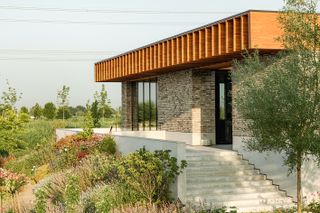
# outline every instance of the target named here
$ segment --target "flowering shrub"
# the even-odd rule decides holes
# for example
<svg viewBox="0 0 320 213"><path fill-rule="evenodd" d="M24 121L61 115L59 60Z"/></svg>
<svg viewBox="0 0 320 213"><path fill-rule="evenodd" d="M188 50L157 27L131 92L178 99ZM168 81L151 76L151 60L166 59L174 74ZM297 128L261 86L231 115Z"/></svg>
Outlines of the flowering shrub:
<svg viewBox="0 0 320 213"><path fill-rule="evenodd" d="M57 152L57 158L53 164L53 168L60 169L66 168L70 166L76 166L81 160L85 158L89 155L96 152L104 153L109 154L113 154L116 152L116 148L115 143L113 138L109 136L105 136L94 134L88 137L84 137L81 133L76 135L67 136L59 140L54 146L54 148ZM113 148L111 146L114 144Z"/></svg>
<svg viewBox="0 0 320 213"><path fill-rule="evenodd" d="M59 140L54 146L57 150L61 150L67 148L69 149L78 147L82 147L90 148L96 146L97 143L103 140L104 137L100 135L95 135L95 134L87 138L88 137L83 137L82 135L76 134L78 135L73 135L67 136Z"/></svg>
<svg viewBox="0 0 320 213"><path fill-rule="evenodd" d="M1 168L0 169L0 182L1 186L4 186L5 191L11 194L15 194L26 182L26 177L22 175L17 174L5 169Z"/></svg>

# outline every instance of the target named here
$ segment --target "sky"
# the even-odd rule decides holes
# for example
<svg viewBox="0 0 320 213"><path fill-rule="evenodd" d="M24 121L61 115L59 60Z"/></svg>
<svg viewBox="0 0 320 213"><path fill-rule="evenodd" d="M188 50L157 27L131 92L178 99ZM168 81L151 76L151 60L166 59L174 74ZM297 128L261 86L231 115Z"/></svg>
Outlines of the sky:
<svg viewBox="0 0 320 213"><path fill-rule="evenodd" d="M17 107L25 106L30 107L37 102L43 105L47 102L56 102L57 92L64 85L70 86L70 106L84 105L88 100L92 100L95 92L101 89L101 83L94 83L94 63L121 53L218 20L250 9L271 10L280 10L283 5L283 0L195 0L161 0L155 1L143 0L29 0L0 0L0 90L1 94L6 88L6 80L22 94L22 99L18 102ZM119 107L121 103L121 83L104 83L113 107Z"/></svg>

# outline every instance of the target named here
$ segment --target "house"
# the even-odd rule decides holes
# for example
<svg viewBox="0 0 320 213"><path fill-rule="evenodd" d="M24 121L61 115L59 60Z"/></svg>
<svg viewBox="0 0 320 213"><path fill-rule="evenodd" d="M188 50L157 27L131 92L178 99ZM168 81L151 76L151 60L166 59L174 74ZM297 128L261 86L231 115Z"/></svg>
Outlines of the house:
<svg viewBox="0 0 320 213"><path fill-rule="evenodd" d="M295 179L294 175L287 177L287 167L282 165L282 158L280 154L272 153L253 153L246 151L243 147L243 139L247 135L242 130L241 125L242 121L232 107L233 85L229 73L232 68L233 60L240 59L245 51L259 50L260 54L272 55L280 51L283 47L275 39L281 35L282 31L277 20L278 12L250 10L186 32L162 40L96 63L95 68L95 82L122 82L122 134L127 140L134 137L180 142L187 144L186 157L190 159L190 168L186 173L186 185L180 186L187 188L179 194L187 200L203 200L207 198L220 196L222 200L216 200L212 198L212 202L224 205L236 205L243 206L242 211L256 211L273 207L292 205L292 200L288 195L295 196L296 192ZM305 165L305 175L310 180L305 183L303 190L305 194L320 190L320 171L314 164L309 163ZM225 186L223 190L215 190L219 181L209 178L219 174L220 170L230 172L221 177L225 179ZM238 202L227 202L232 198L231 193L238 197ZM231 190L237 187L236 183L242 185L236 193ZM216 168L216 162L220 162L220 168ZM233 177L238 171L240 176ZM224 182L220 179L220 186ZM228 195L228 187L231 187Z"/></svg>

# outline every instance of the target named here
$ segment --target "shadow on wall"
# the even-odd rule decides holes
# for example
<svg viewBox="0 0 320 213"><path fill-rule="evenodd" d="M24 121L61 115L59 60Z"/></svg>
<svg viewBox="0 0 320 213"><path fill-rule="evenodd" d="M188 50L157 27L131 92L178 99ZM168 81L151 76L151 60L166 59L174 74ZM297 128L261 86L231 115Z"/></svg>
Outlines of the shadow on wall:
<svg viewBox="0 0 320 213"><path fill-rule="evenodd" d="M255 165L256 168L261 170L261 173L266 174L268 178L273 180L274 184L280 185L280 189L287 191L287 194L295 199L296 199L296 173L294 172L288 176L288 167L283 164L283 157L281 154L270 152L261 153L257 152L252 152L245 149L243 141L245 137L233 137L233 149L237 151L244 156L244 158L248 160ZM310 201L312 193L320 192L320 169L312 157L309 161L304 163L303 168L303 173L302 175L303 181L302 185L303 189L303 195L306 199L306 201Z"/></svg>
<svg viewBox="0 0 320 213"><path fill-rule="evenodd" d="M303 196L307 199L305 200L310 201L313 199L313 195L312 194L316 192L320 192L320 168L317 164L315 160L311 156L310 160L304 163L302 170L303 171L302 178L303 184L302 182L303 190Z"/></svg>

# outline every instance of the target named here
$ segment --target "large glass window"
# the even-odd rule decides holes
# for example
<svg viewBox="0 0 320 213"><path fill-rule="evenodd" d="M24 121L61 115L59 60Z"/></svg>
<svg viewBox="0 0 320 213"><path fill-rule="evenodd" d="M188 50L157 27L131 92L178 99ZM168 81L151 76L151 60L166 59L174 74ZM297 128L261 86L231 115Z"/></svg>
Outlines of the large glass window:
<svg viewBox="0 0 320 213"><path fill-rule="evenodd" d="M137 82L138 86L138 101L137 105L138 109L138 129L141 130L156 130L157 128L157 84L155 80L147 80L149 81Z"/></svg>

